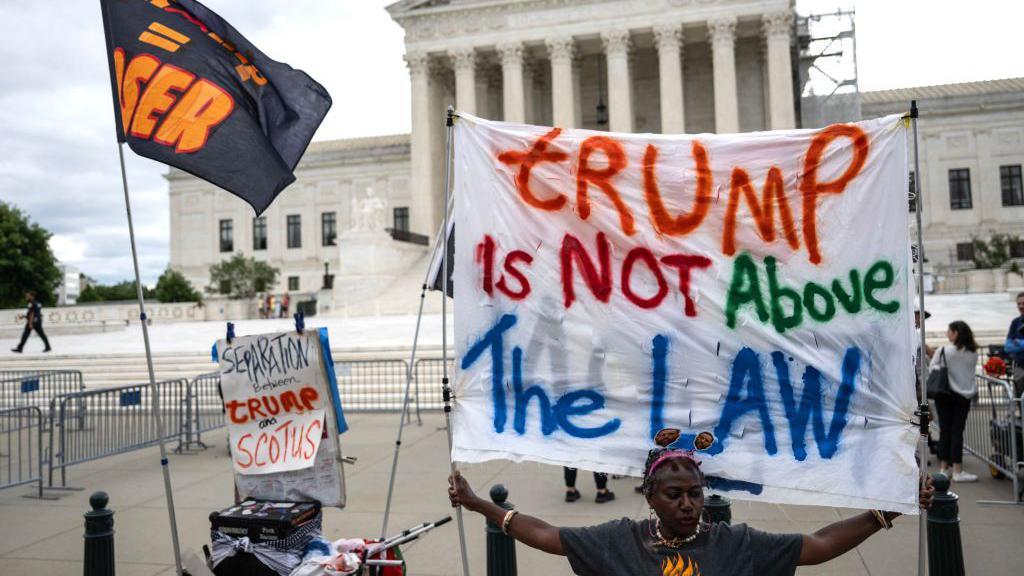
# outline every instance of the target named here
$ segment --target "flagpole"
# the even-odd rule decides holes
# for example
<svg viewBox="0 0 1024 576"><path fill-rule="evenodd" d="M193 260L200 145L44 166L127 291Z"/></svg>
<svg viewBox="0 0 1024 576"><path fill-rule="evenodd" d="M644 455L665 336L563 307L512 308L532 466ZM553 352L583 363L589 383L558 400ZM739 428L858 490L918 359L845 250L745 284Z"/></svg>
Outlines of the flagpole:
<svg viewBox="0 0 1024 576"><path fill-rule="evenodd" d="M422 287L411 352L407 370L402 411L400 415L400 424L395 445L392 465L390 473L385 509L381 532L381 541L387 537L387 529L390 512L402 438L409 404L409 396L418 345L418 341L423 313L425 299L432 267L438 248L441 244L441 238L436 236L431 256L428 261L427 270ZM446 230L442 229L441 234L446 234Z"/></svg>
<svg viewBox="0 0 1024 576"><path fill-rule="evenodd" d="M925 259L922 226L922 209L918 144L917 131L918 109L916 100L911 100L910 119L913 135L914 177L915 207L918 252L917 257L917 284L919 312L919 327L920 345L918 363L918 394L920 399L919 416L920 420L919 463L923 475L927 475L928 460L927 445L929 430L930 411L925 389L926 349L924 291L924 269L923 264ZM922 512L919 517L918 576L925 576L927 568L927 528L926 515Z"/></svg>
<svg viewBox="0 0 1024 576"><path fill-rule="evenodd" d="M165 430L160 405L160 393L156 385L154 370L147 325L147 317L145 312L142 286L140 276L137 253L123 151L124 143L118 141L118 148L124 195L136 285L137 298L140 312L140 324L142 328L152 400L152 408L156 422L159 441L161 467L169 517L176 571L178 576L183 575L179 541L167 453L165 443Z"/></svg>
<svg viewBox="0 0 1024 576"><path fill-rule="evenodd" d="M447 109L446 122L447 131L445 167L445 183L443 229L443 258L442 323L442 365L443 375L442 382L445 419L449 453L450 472L453 476L456 472L455 463L452 457L453 437L451 422L451 390L448 373L447 334L447 302L449 291L448 228L448 210L450 191L453 133L454 125L454 108L450 105ZM462 507L458 506L456 510L462 565L464 576L469 576L468 560L462 511Z"/></svg>

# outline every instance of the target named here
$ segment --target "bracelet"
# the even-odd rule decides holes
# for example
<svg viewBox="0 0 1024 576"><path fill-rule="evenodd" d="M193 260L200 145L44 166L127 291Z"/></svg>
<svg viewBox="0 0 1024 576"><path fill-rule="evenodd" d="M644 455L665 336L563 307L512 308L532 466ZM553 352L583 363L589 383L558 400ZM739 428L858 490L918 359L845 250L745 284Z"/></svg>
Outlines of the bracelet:
<svg viewBox="0 0 1024 576"><path fill-rule="evenodd" d="M508 535L508 530L510 526L511 522L514 517L519 512L516 510L509 510L505 515L501 525L501 529L504 534Z"/></svg>
<svg viewBox="0 0 1024 576"><path fill-rule="evenodd" d="M883 528L887 530L891 529L893 526L892 522L886 518L884 513L879 510L871 510L872 513Z"/></svg>

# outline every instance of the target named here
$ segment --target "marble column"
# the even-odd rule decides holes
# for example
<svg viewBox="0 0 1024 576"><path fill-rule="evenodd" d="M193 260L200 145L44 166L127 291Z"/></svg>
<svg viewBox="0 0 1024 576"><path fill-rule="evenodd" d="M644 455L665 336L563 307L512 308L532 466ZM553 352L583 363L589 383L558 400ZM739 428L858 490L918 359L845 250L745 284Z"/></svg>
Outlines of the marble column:
<svg viewBox="0 0 1024 576"><path fill-rule="evenodd" d="M767 50L767 80L769 96L769 125L771 129L795 129L795 113L790 45L793 16L790 10L762 15L762 21Z"/></svg>
<svg viewBox="0 0 1024 576"><path fill-rule="evenodd" d="M681 53L683 42L680 24L664 24L653 27L659 62L660 103L661 113L661 132L665 134L685 133L683 85Z"/></svg>
<svg viewBox="0 0 1024 576"><path fill-rule="evenodd" d="M525 122L525 101L523 77L523 44L519 42L511 42L498 45L497 49L501 60L502 67L504 120L510 122Z"/></svg>
<svg viewBox="0 0 1024 576"><path fill-rule="evenodd" d="M457 110L475 115L477 105L475 72L476 60L476 54L473 47L460 47L449 51L448 54L451 59L455 74L456 104Z"/></svg>
<svg viewBox="0 0 1024 576"><path fill-rule="evenodd" d="M523 120L525 123L536 124L537 104L534 97L535 97L537 65L530 58L524 57L522 66L523 82L524 104L524 113Z"/></svg>
<svg viewBox="0 0 1024 576"><path fill-rule="evenodd" d="M572 128L576 126L575 97L575 90L573 74L573 60L575 49L575 45L572 37L566 36L546 40L551 66L552 118L554 126Z"/></svg>
<svg viewBox="0 0 1024 576"><path fill-rule="evenodd" d="M413 232L432 236L435 231L434 223L436 219L432 188L435 152L433 146L431 122L438 120L431 113L431 87L429 57L424 53L407 53L404 57L410 73L411 87L410 192L411 197L410 224Z"/></svg>
<svg viewBox="0 0 1024 576"><path fill-rule="evenodd" d="M601 34L602 45L605 52L607 64L607 78L609 117L609 130L617 132L633 132L633 119L629 54L631 46L629 30L615 30Z"/></svg>
<svg viewBox="0 0 1024 576"><path fill-rule="evenodd" d="M713 56L713 81L715 112L715 133L734 133L739 131L739 119L736 74L735 55L735 34L736 18L725 17L708 21L709 34Z"/></svg>
<svg viewBox="0 0 1024 576"><path fill-rule="evenodd" d="M582 97L582 67L583 61L582 57L578 53L572 61L573 104L574 108L574 127L579 128L583 126Z"/></svg>

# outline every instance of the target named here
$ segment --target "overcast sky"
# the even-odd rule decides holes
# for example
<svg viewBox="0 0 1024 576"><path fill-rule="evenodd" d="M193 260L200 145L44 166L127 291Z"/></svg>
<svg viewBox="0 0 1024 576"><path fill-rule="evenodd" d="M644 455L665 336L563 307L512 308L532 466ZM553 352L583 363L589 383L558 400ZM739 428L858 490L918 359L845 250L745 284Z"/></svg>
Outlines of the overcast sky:
<svg viewBox="0 0 1024 576"><path fill-rule="evenodd" d="M0 0L0 59L4 69L0 85L0 199L14 204L54 234L51 244L57 256L104 283L130 278L132 273L98 0ZM335 103L315 139L320 140L409 131L409 86L403 62L403 33L382 8L392 0L205 0L205 4L234 25L269 56L306 71L328 89ZM861 90L866 90L1024 76L1019 27L1024 20L1024 2L1013 0L930 0L862 0L857 3L858 68ZM166 168L125 150L144 282L152 283L169 262ZM834 6L835 1L799 0L798 7Z"/></svg>

